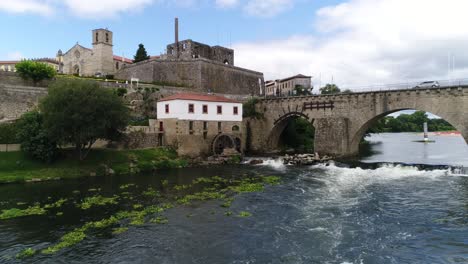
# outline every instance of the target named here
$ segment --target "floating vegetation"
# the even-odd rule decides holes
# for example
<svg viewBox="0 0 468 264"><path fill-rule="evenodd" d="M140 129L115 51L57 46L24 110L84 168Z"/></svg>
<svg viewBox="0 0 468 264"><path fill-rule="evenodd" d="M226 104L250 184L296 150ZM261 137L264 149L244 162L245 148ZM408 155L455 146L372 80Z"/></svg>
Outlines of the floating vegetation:
<svg viewBox="0 0 468 264"><path fill-rule="evenodd" d="M233 212L229 211L225 212L225 215L228 216L234 215L233 214Z"/></svg>
<svg viewBox="0 0 468 264"><path fill-rule="evenodd" d="M82 193L78 190L74 190L72 193L76 195Z"/></svg>
<svg viewBox="0 0 468 264"><path fill-rule="evenodd" d="M20 206L25 205L28 203L22 202L17 202L16 205Z"/></svg>
<svg viewBox="0 0 468 264"><path fill-rule="evenodd" d="M167 218L162 217L158 217L154 219L151 219L150 221L151 223L160 224L168 224L168 222L169 222Z"/></svg>
<svg viewBox="0 0 468 264"><path fill-rule="evenodd" d="M84 210L90 209L91 207L98 206L102 206L112 204L117 204L117 199L119 198L118 196L108 197L103 197L99 195L98 196L86 197L82 203L76 206Z"/></svg>
<svg viewBox="0 0 468 264"><path fill-rule="evenodd" d="M131 187L137 186L134 184L125 184L123 185L122 185L118 188L121 190L125 190Z"/></svg>
<svg viewBox="0 0 468 264"><path fill-rule="evenodd" d="M36 250L31 248L28 248L21 251L21 252L16 255L17 260L18 259L22 259L31 257L36 254L37 251Z"/></svg>
<svg viewBox="0 0 468 264"><path fill-rule="evenodd" d="M121 234L129 230L128 229L127 227L120 227L118 228L114 228L112 232L112 234L117 235Z"/></svg>
<svg viewBox="0 0 468 264"><path fill-rule="evenodd" d="M36 250L29 248L18 253L17 257L22 258L28 257L40 252L44 254L53 254L63 249L77 244L85 239L89 230L99 230L109 228L113 235L118 235L128 231L129 226L140 226L146 223L161 224L168 224L170 220L160 214L174 206L173 202L180 205L188 205L195 201L220 200L220 206L224 208L230 208L234 200L232 196L238 193L262 192L266 185L276 185L280 183L280 178L275 176L264 176L250 177L244 174L242 178L226 179L216 176L210 178L204 177L196 179L190 184L177 185L170 189L178 192L179 197L169 196L159 205L144 206L145 202L130 204L133 199L132 193L128 192L129 188L137 186L133 184L126 184L119 186L120 196L105 197L97 194L76 202L76 197L70 202L74 202L76 207L85 210L95 207L115 205L125 200L125 207L131 206L129 211L120 211L104 219L86 223L82 226L74 229L61 237L57 244L42 249ZM47 210L61 207L69 201L65 197L53 203L47 204L42 207L38 203L25 209L14 208L7 210L1 210L0 219L6 219L31 215L41 215L47 213ZM141 193L142 198L149 200L154 197L161 197L161 193L151 186ZM251 212L241 211L235 216L243 218L252 216ZM203 191L186 194L197 184L203 185L196 189ZM226 209L224 216L234 216L233 212ZM54 212L56 216L61 216L65 213L60 210ZM162 180L162 186L169 186L168 180ZM87 190L91 192L99 192L101 188ZM215 215L217 210L209 210L209 214ZM187 214L186 218L191 218L194 214ZM74 194L80 194L80 191L73 191Z"/></svg>
<svg viewBox="0 0 468 264"><path fill-rule="evenodd" d="M68 200L69 199L62 198L60 199L54 203L50 204L48 204L44 205L45 210L46 209L59 208L63 206L63 204L67 202Z"/></svg>
<svg viewBox="0 0 468 264"><path fill-rule="evenodd" d="M231 205L234 199L233 198L229 198L224 200L226 201L222 204L221 203L221 207L227 208L231 207Z"/></svg>
<svg viewBox="0 0 468 264"><path fill-rule="evenodd" d="M80 242L86 238L86 234L85 233L86 229L84 228L78 228L68 233L61 237L60 242L57 244L53 246L47 248L41 251L41 253L46 254L53 254L64 248L72 246Z"/></svg>
<svg viewBox="0 0 468 264"><path fill-rule="evenodd" d="M188 189L192 187L192 185L177 185L173 187L175 190L179 191Z"/></svg>
<svg viewBox="0 0 468 264"><path fill-rule="evenodd" d="M243 211L242 211L236 216L241 217L249 217L253 215L249 212Z"/></svg>
<svg viewBox="0 0 468 264"><path fill-rule="evenodd" d="M159 192L154 189L155 188L149 187L147 190L142 193L144 196L153 197L158 197L160 196Z"/></svg>
<svg viewBox="0 0 468 264"><path fill-rule="evenodd" d="M0 215L0 219L8 219L26 216L37 215L43 215L47 212L44 208L40 207L41 206L37 204L24 209L12 208L10 209L2 210L2 213Z"/></svg>

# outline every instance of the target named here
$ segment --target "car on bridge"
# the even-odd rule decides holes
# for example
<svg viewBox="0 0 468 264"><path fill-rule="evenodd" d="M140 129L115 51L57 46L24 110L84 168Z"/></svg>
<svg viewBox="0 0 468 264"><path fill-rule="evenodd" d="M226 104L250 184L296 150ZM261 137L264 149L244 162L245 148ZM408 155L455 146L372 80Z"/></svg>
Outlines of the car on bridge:
<svg viewBox="0 0 468 264"><path fill-rule="evenodd" d="M424 81L426 82L422 82L414 87L415 89L424 88L439 88L440 86L439 82L437 81Z"/></svg>

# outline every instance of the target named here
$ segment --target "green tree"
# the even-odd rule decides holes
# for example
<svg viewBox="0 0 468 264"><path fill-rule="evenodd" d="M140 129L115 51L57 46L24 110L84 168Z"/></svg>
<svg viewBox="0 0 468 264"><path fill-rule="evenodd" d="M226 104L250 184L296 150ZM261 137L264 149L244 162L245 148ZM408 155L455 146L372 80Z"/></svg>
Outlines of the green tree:
<svg viewBox="0 0 468 264"><path fill-rule="evenodd" d="M333 84L326 84L325 87L323 87L319 89L321 94L333 94L340 93L341 91L338 87L337 85Z"/></svg>
<svg viewBox="0 0 468 264"><path fill-rule="evenodd" d="M307 152L313 152L314 148L315 129L311 123L304 118L295 118L290 121L283 132L281 136L281 140L284 145L288 147L301 150Z"/></svg>
<svg viewBox="0 0 468 264"><path fill-rule="evenodd" d="M301 85L296 85L294 89L295 93L295 95L299 96L310 95L311 95L311 91L305 88Z"/></svg>
<svg viewBox="0 0 468 264"><path fill-rule="evenodd" d="M53 161L57 156L58 151L56 142L51 138L47 131L44 127L44 118L42 114L37 111L32 111L22 115L17 124L17 138L21 143L21 147L22 151L32 158L45 162L49 163Z"/></svg>
<svg viewBox="0 0 468 264"><path fill-rule="evenodd" d="M137 50L135 56L134 54L134 59L133 61L134 63L150 59L150 56L148 56L147 52L143 44L139 44L139 46Z"/></svg>
<svg viewBox="0 0 468 264"><path fill-rule="evenodd" d="M85 159L92 146L98 139L111 140L116 140L121 135L121 131L125 129L128 123L129 117L129 110L124 104L121 98L110 90L100 87L98 83L84 80L62 80L55 83L49 87L49 94L41 102L39 107L44 115L44 124L46 129L53 139L62 144L73 144L80 160Z"/></svg>
<svg viewBox="0 0 468 264"><path fill-rule="evenodd" d="M57 74L54 68L44 63L28 60L23 60L15 66L16 70L23 79L28 80L32 80L35 85L42 80L51 79Z"/></svg>
<svg viewBox="0 0 468 264"><path fill-rule="evenodd" d="M256 105L259 101L259 99L257 98L252 98L243 104L243 117L246 118L262 119L264 115L256 110Z"/></svg>

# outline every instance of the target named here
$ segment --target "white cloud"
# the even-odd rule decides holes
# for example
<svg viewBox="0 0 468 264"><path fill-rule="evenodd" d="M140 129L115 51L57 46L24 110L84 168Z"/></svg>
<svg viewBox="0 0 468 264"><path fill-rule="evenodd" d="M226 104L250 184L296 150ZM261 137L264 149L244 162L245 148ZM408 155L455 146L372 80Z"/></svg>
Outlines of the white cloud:
<svg viewBox="0 0 468 264"><path fill-rule="evenodd" d="M21 52L17 51L13 52L11 52L6 55L8 56L6 56L8 60L20 60L24 58L23 54Z"/></svg>
<svg viewBox="0 0 468 264"><path fill-rule="evenodd" d="M34 13L42 15L49 15L53 13L53 9L50 5L50 1L38 0L0 0L0 10L2 10L11 13Z"/></svg>
<svg viewBox="0 0 468 264"><path fill-rule="evenodd" d="M215 0L215 3L217 7L224 8L230 8L236 6L239 2L239 0Z"/></svg>
<svg viewBox="0 0 468 264"><path fill-rule="evenodd" d="M102 0L98 1L94 0L64 0L63 2L69 10L78 16L90 18L96 18L96 19L113 17L123 12L134 12L142 10L146 6L151 4L154 0Z"/></svg>
<svg viewBox="0 0 468 264"><path fill-rule="evenodd" d="M454 54L456 69L452 76L457 77L468 77L468 54L466 50L468 43L468 29L464 20L465 12L468 8L468 0L411 0L350 0L341 4L320 9L316 14L316 27L320 34L295 36L280 40L273 39L259 43L240 43L235 45L237 65L265 72L266 78L279 78L292 74L301 73L314 75L316 84L321 73L322 83L331 81L332 75L338 84L357 85L402 82L407 80L446 79L448 70L448 53Z"/></svg>
<svg viewBox="0 0 468 264"><path fill-rule="evenodd" d="M290 9L293 5L293 0L249 0L246 4L244 10L250 15L264 17L271 17Z"/></svg>

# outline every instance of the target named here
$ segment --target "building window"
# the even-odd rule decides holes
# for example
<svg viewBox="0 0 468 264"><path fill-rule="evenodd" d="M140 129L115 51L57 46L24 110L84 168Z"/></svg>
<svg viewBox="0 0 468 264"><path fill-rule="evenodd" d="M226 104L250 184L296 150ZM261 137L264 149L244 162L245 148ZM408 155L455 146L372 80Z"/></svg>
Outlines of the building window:
<svg viewBox="0 0 468 264"><path fill-rule="evenodd" d="M189 134L192 135L193 135L193 125L194 127L193 121L189 121Z"/></svg>
<svg viewBox="0 0 468 264"><path fill-rule="evenodd" d="M106 41L108 44L109 40L109 35L110 34L106 33Z"/></svg>
<svg viewBox="0 0 468 264"><path fill-rule="evenodd" d="M207 131L203 132L203 138L206 139L207 139L207 132L205 132Z"/></svg>
<svg viewBox="0 0 468 264"><path fill-rule="evenodd" d="M117 71L119 68L119 64L120 63L116 62L116 67Z"/></svg>
<svg viewBox="0 0 468 264"><path fill-rule="evenodd" d="M162 132L164 131L164 127L163 122L159 122L159 131Z"/></svg>
<svg viewBox="0 0 468 264"><path fill-rule="evenodd" d="M222 107L223 106L219 105L217 107L217 114L222 114Z"/></svg>
<svg viewBox="0 0 468 264"><path fill-rule="evenodd" d="M99 40L98 36L99 36L98 32L96 32L96 42L100 41Z"/></svg>
<svg viewBox="0 0 468 264"><path fill-rule="evenodd" d="M194 104L189 104L188 107L188 113L194 113Z"/></svg>
<svg viewBox="0 0 468 264"><path fill-rule="evenodd" d="M203 105L202 109L203 107L203 114L208 114L208 105Z"/></svg>
<svg viewBox="0 0 468 264"><path fill-rule="evenodd" d="M234 115L238 115L238 108L239 107L235 106L233 108L233 113Z"/></svg>
<svg viewBox="0 0 468 264"><path fill-rule="evenodd" d="M207 122L203 122L203 129L206 130L208 129L207 124Z"/></svg>
<svg viewBox="0 0 468 264"><path fill-rule="evenodd" d="M222 122L218 122L218 132L221 133L222 129Z"/></svg>
<svg viewBox="0 0 468 264"><path fill-rule="evenodd" d="M240 130L239 126L236 125L232 127L232 131L234 132L238 132Z"/></svg>
<svg viewBox="0 0 468 264"><path fill-rule="evenodd" d="M165 113L168 114L169 114L169 104L166 104L165 107Z"/></svg>

